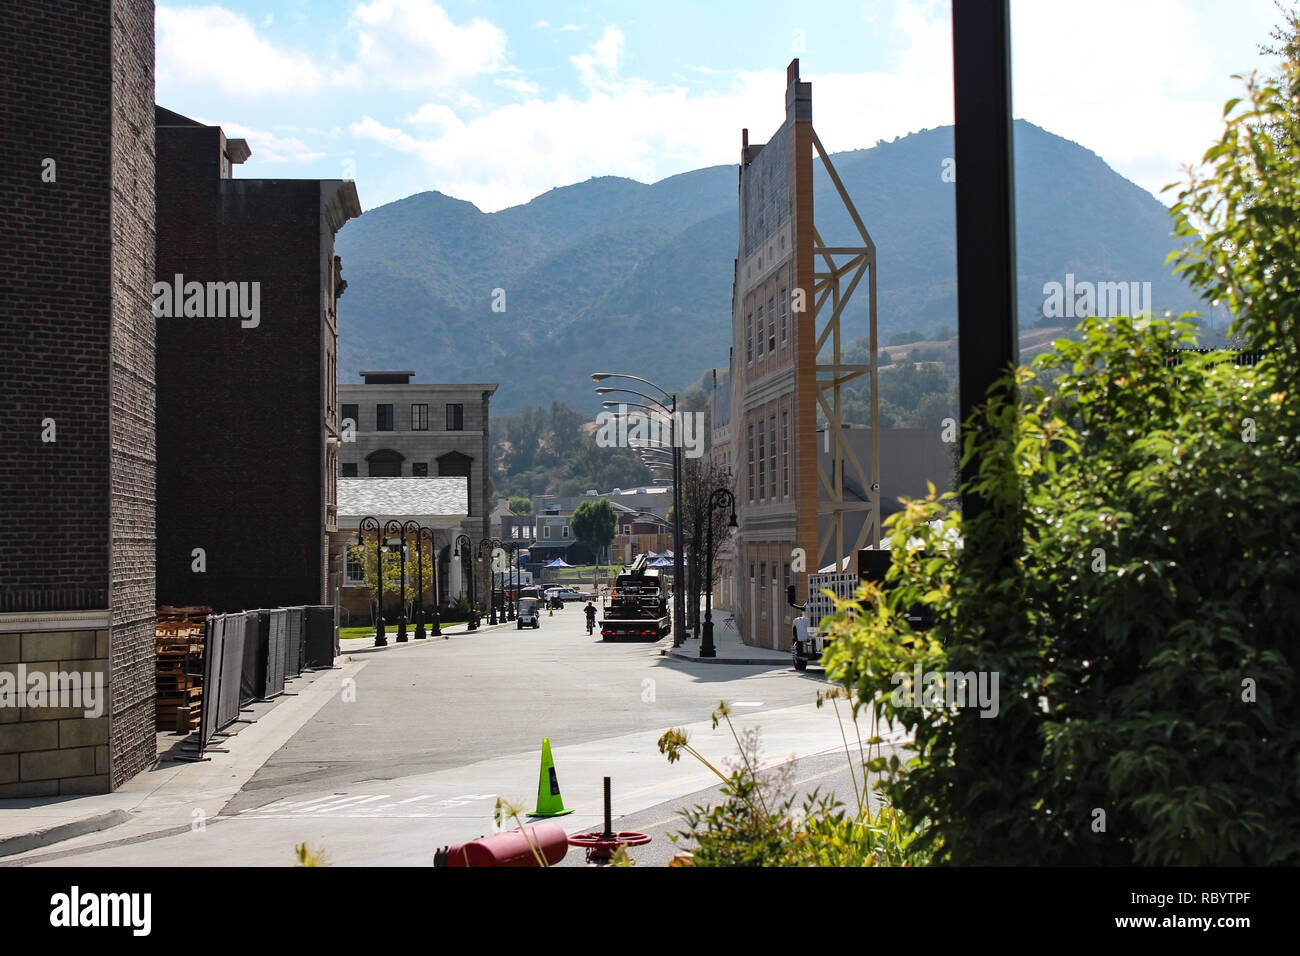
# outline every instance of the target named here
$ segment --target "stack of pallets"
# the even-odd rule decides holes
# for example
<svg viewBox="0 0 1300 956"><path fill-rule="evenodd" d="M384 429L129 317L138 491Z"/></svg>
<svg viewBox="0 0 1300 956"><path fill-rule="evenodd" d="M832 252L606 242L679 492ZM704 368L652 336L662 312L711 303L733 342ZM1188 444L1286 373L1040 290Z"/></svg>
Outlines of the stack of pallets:
<svg viewBox="0 0 1300 956"><path fill-rule="evenodd" d="M156 728L161 731L188 733L198 729L201 710L204 642L206 617L212 610L206 607L158 608L156 624Z"/></svg>

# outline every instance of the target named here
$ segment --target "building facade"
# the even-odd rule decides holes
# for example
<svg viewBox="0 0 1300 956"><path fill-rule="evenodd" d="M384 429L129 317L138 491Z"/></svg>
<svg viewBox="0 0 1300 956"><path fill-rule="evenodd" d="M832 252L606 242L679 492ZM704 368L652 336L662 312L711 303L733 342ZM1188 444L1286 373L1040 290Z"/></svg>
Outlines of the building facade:
<svg viewBox="0 0 1300 956"><path fill-rule="evenodd" d="M476 549L479 541L489 536L494 499L490 479L490 401L497 384L413 384L414 371L362 371L363 384L344 385L338 389L343 430L339 459L341 477L462 477L467 479L467 513L461 523L461 532L468 535Z"/></svg>
<svg viewBox="0 0 1300 956"><path fill-rule="evenodd" d="M208 605L219 611L335 602L339 567L331 559L330 535L336 531L336 462L339 444L337 385L337 300L346 287L334 249L335 233L362 211L351 181L233 179L230 171L250 155L248 143L160 107L156 112L158 208L155 301L158 330L158 600L165 605Z"/></svg>
<svg viewBox="0 0 1300 956"><path fill-rule="evenodd" d="M813 295L811 84L799 80L797 59L788 72L785 121L767 144L750 144L747 129L742 135L739 194L739 246L734 268L732 329L734 342L727 419L728 446L735 464L738 531L733 537L732 605L742 638L753 645L782 649L789 648L793 614L785 599L785 586L794 583L806 595L806 570L815 561L818 547L815 368L817 347L809 309L800 309Z"/></svg>
<svg viewBox="0 0 1300 956"><path fill-rule="evenodd" d="M149 295L154 273L153 3L148 0L12 0L4 9L4 63L0 65L0 124L7 144L0 154L0 178L5 183L6 215L0 218L0 408L0 514L0 725L0 798L107 792L154 763L157 755L154 712L155 330ZM82 689L66 698L28 695L28 682L37 674L77 682Z"/></svg>

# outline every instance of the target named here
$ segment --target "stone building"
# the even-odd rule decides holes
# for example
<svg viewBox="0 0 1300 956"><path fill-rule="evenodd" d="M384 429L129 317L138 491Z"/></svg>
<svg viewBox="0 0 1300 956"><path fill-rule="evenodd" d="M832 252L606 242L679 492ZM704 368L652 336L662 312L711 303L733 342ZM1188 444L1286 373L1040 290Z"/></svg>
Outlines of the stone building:
<svg viewBox="0 0 1300 956"><path fill-rule="evenodd" d="M12 0L4 6L4 59L0 66L0 124L6 142L0 160L6 212L0 221L0 472L0 741L0 797L108 792L156 760L154 700L155 355L149 291L154 277L153 3L148 0ZM27 693L36 674L54 675L69 693L52 697Z"/></svg>
<svg viewBox="0 0 1300 956"><path fill-rule="evenodd" d="M497 384L413 384L414 371L362 371L363 384L339 386L340 417L345 426L339 453L340 477L465 477L468 482L468 510L459 530L471 537L473 548L489 534L494 499L490 481L489 404Z"/></svg>

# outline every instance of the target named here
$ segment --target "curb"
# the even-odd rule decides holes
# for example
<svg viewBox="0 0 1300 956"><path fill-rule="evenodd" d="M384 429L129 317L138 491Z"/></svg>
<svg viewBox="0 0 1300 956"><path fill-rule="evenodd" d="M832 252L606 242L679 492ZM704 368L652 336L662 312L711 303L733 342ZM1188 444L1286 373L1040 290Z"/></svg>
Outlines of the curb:
<svg viewBox="0 0 1300 956"><path fill-rule="evenodd" d="M129 819L131 814L121 809L113 809L82 819L72 821L25 833L0 838L0 857L15 855L87 834L111 828Z"/></svg>
<svg viewBox="0 0 1300 956"><path fill-rule="evenodd" d="M792 666L790 658L737 658L725 657L704 658L696 657L670 650L661 650L661 655L675 659L693 663L752 665L777 665Z"/></svg>
<svg viewBox="0 0 1300 956"><path fill-rule="evenodd" d="M388 645L380 647L370 645L353 649L341 648L338 657L343 657L387 651L394 648L431 645L439 640L463 636L472 636L483 632L501 629L507 626L499 623L495 625L481 624L477 631L448 631L444 629L443 633L439 635L429 635L423 640L416 640L413 636L404 643L399 643L390 635Z"/></svg>

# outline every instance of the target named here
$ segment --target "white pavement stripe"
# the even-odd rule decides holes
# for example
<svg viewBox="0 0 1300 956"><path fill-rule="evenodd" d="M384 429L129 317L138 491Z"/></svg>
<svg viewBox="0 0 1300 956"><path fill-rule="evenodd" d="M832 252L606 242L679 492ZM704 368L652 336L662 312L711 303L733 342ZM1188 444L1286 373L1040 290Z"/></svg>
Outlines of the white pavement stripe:
<svg viewBox="0 0 1300 956"><path fill-rule="evenodd" d="M389 794L368 796L353 796L327 804L314 807L309 807L293 811L296 814L308 813L315 814L328 813L339 809L349 804L355 805L389 798Z"/></svg>

